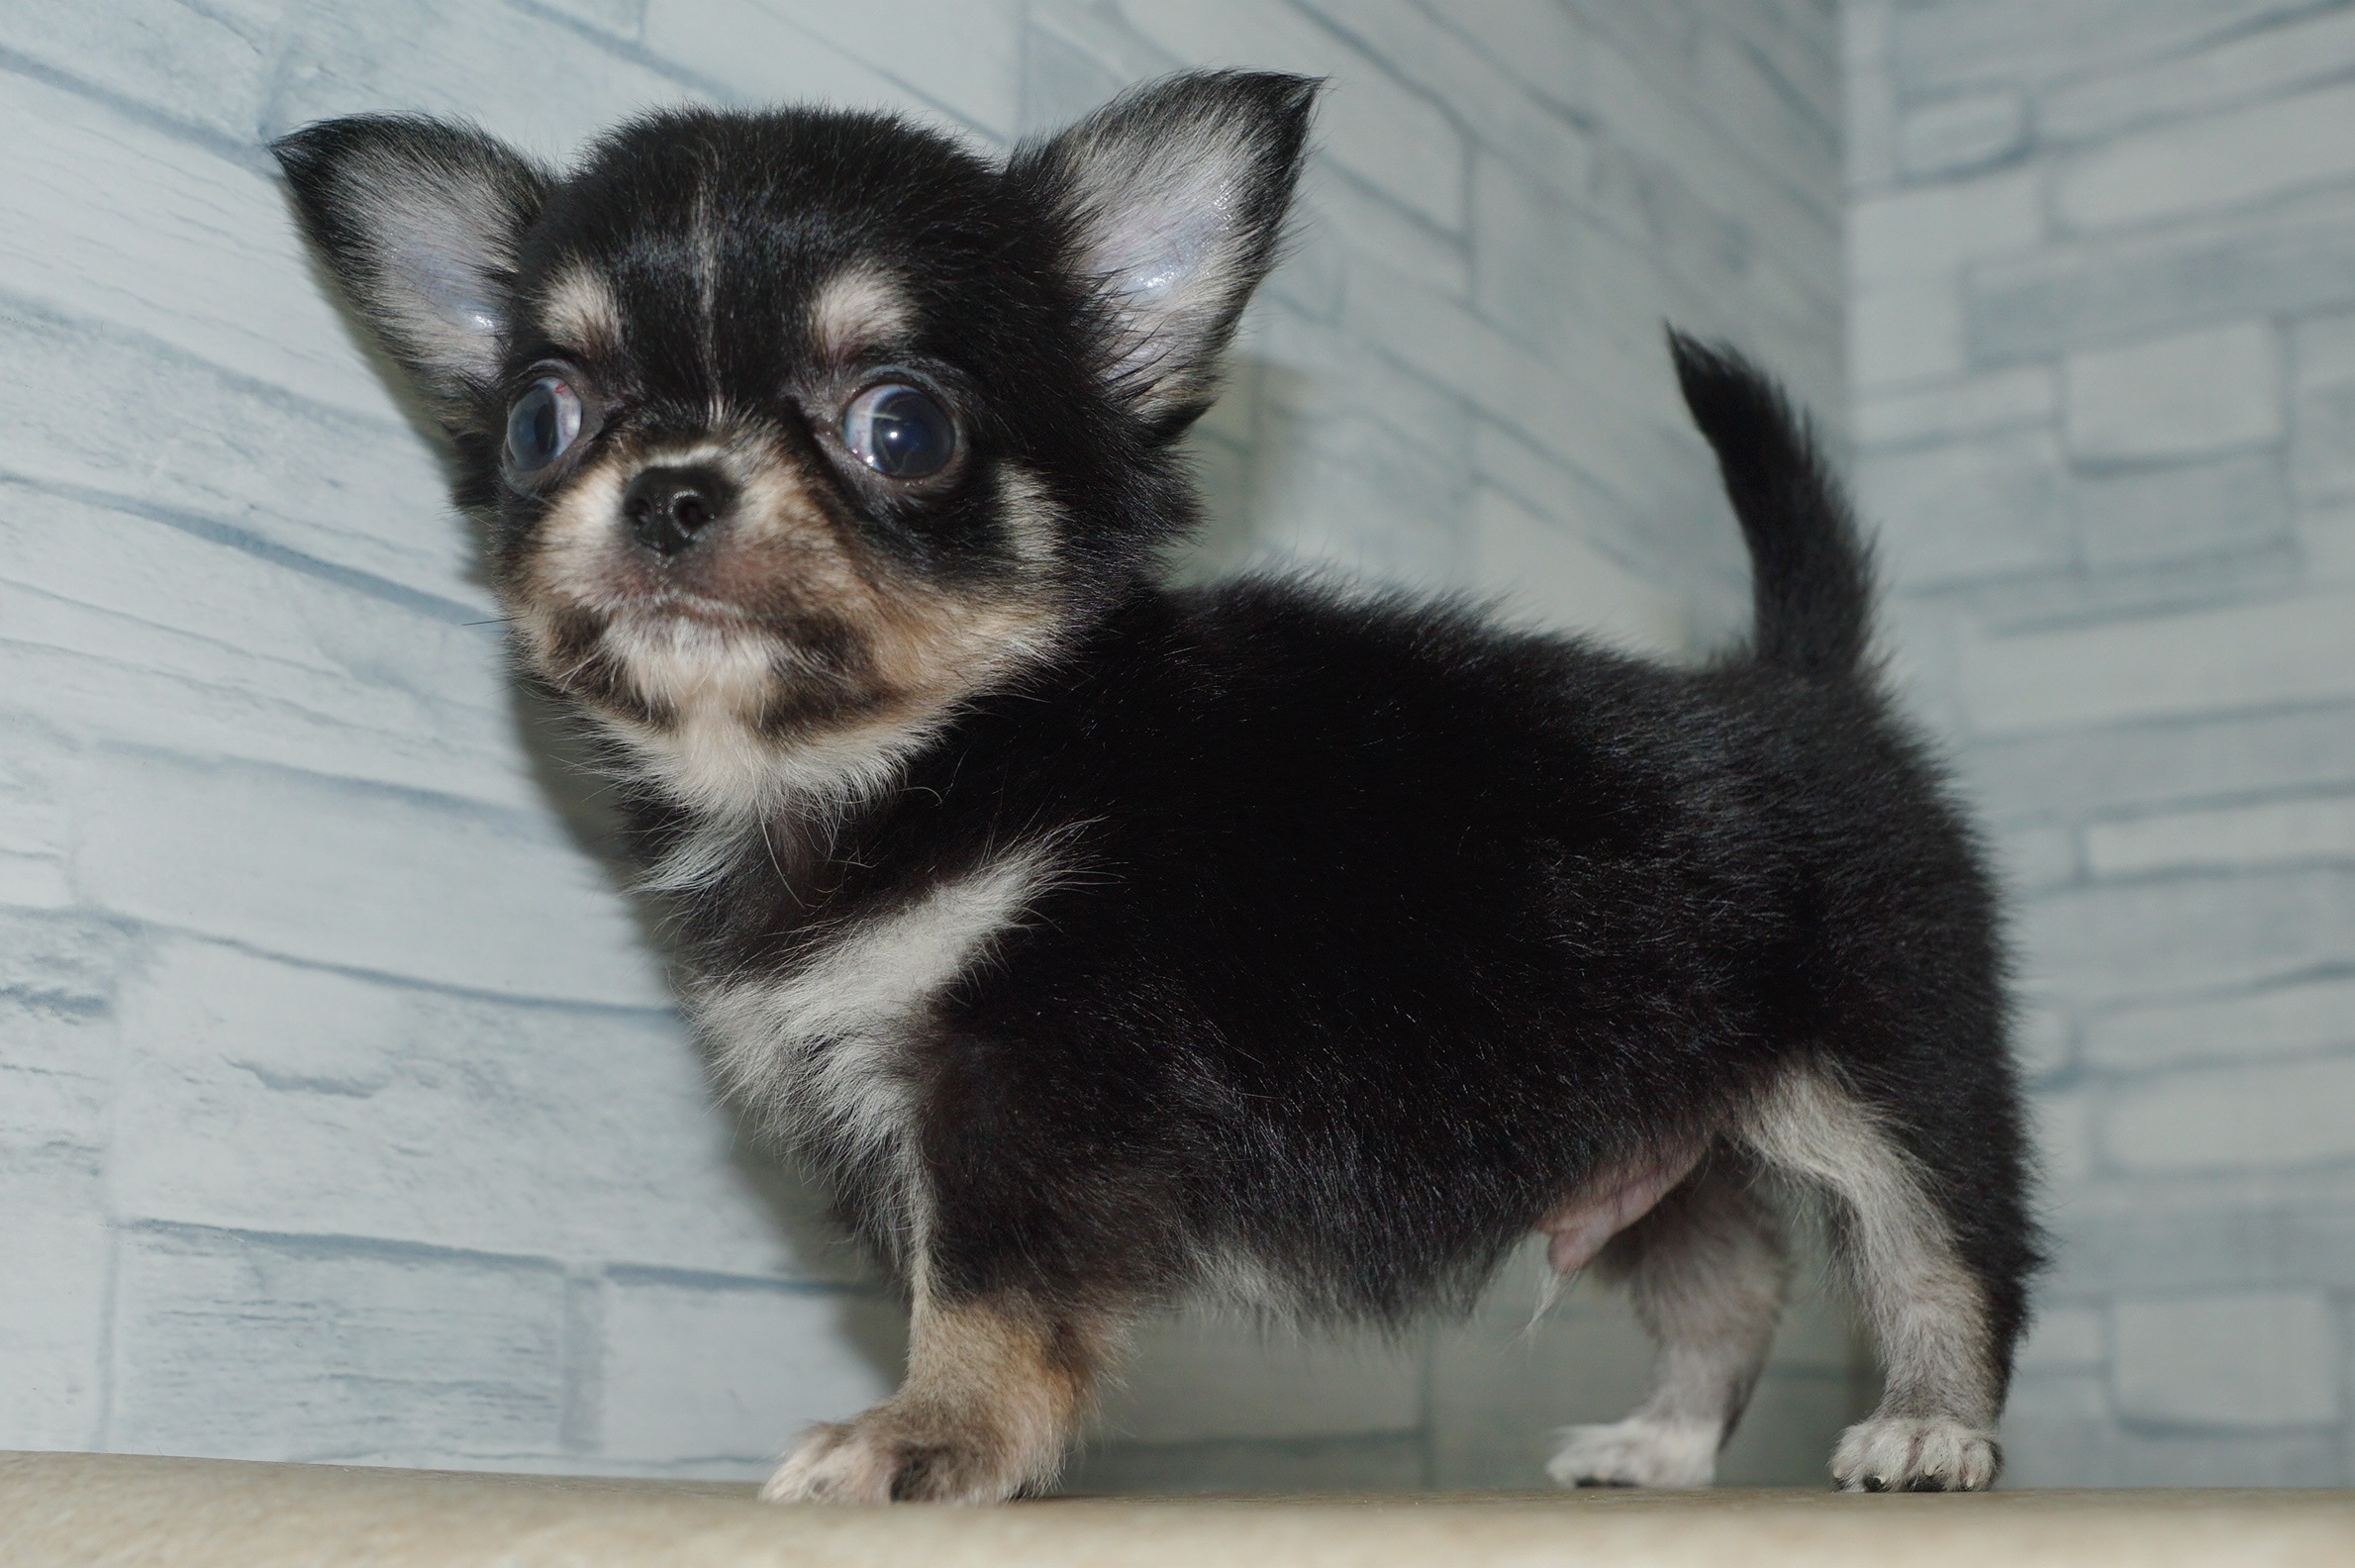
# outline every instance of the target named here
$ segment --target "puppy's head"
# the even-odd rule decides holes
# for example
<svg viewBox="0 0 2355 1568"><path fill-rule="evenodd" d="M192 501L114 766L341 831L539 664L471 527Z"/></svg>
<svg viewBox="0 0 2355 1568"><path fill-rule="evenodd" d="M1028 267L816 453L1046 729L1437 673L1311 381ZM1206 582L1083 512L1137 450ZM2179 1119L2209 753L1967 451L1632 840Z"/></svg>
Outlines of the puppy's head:
<svg viewBox="0 0 2355 1568"><path fill-rule="evenodd" d="M560 177L472 129L425 119L366 117L320 123L276 144L308 232L350 302L453 439L461 501L491 519L491 570L530 667L592 712L688 804L723 812L766 810L803 788L838 788L877 774L962 699L1049 654L1139 572L1191 513L1169 445L1211 400L1217 358L1271 256L1302 154L1313 84L1286 76L1217 72L1152 83L999 167L900 119L831 112L660 114L622 127Z"/></svg>

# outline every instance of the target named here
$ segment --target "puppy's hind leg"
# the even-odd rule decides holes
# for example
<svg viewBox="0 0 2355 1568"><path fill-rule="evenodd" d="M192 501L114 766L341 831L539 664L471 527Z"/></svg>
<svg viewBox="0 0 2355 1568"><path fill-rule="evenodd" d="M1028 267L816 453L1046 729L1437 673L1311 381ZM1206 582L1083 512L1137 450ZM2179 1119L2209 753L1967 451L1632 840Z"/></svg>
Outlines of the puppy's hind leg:
<svg viewBox="0 0 2355 1568"><path fill-rule="evenodd" d="M1619 1422L1569 1427L1547 1469L1557 1483L1579 1486L1701 1487L1713 1482L1717 1452L1743 1410L1774 1339L1790 1276L1782 1218L1770 1195L1749 1183L1743 1161L1719 1153L1604 1250L1599 1261L1627 1280L1636 1315L1657 1345L1652 1388L1638 1408Z"/></svg>
<svg viewBox="0 0 2355 1568"><path fill-rule="evenodd" d="M1981 1490L1992 1484L2001 1465L1994 1430L2008 1381L2011 1332L1993 1298L2005 1282L1967 1259L1951 1220L1932 1196L1927 1172L1861 1100L1821 1070L1794 1070L1759 1104L1744 1137L1766 1162L1829 1195L1834 1237L1875 1334L1885 1369L1885 1394L1873 1415L1844 1432L1831 1461L1832 1478L1844 1490Z"/></svg>

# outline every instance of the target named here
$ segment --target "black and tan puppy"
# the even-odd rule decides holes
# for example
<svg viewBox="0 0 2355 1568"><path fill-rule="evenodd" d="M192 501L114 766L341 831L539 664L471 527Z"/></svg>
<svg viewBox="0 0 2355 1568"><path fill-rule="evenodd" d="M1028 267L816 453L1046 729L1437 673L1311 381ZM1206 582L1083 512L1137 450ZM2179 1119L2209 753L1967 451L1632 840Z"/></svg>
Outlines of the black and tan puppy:
<svg viewBox="0 0 2355 1568"><path fill-rule="evenodd" d="M1264 580L1176 592L1154 564L1196 517L1173 442L1212 399L1217 359L1272 254L1304 149L1312 84L1239 72L1160 81L996 165L899 119L834 112L657 114L626 125L557 176L470 129L410 117L322 123L278 144L305 224L350 300L446 427L525 669L578 706L628 778L652 891L678 914L695 1011L732 1090L805 1160L913 1304L908 1381L885 1405L806 1436L767 1488L772 1499L1000 1499L1048 1484L1128 1323L1188 1292L1218 1292L1302 1320L1392 1323L1464 1298L1534 1227L1563 1271L1598 1257L1626 1278L1660 1349L1655 1392L1623 1422L1572 1430L1552 1467L1563 1481L1700 1485L1759 1371L1785 1292L1785 1206L1818 1200L1879 1337L1888 1391L1831 1460L1845 1487L1986 1487L2032 1253L1990 893L1970 837L1865 663L1869 571L1841 499L1781 398L1736 358L1674 342L1689 405L1717 452L1756 565L1754 643L1701 670L1665 669L1428 605Z"/></svg>

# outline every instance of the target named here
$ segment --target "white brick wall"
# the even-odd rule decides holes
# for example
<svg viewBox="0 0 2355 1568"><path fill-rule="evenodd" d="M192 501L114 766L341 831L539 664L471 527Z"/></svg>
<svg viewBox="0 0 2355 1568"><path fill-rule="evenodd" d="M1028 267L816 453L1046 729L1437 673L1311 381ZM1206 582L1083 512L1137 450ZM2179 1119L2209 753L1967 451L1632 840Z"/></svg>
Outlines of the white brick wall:
<svg viewBox="0 0 2355 1568"><path fill-rule="evenodd" d="M2172 1301L2122 1301L2114 1310L2114 1382L2118 1413L2128 1421L2164 1424L2235 1427L2333 1426L2342 1419L2339 1381L2315 1373L2335 1366L2340 1335L2331 1303L2319 1293L2267 1292Z"/></svg>
<svg viewBox="0 0 2355 1568"><path fill-rule="evenodd" d="M2207 329L2119 347L2090 348L2069 355L2064 362L2064 434L2073 458L2086 465L2183 459L2279 442L2284 430L2281 355L2277 335L2269 324L2252 322Z"/></svg>
<svg viewBox="0 0 2355 1568"><path fill-rule="evenodd" d="M1886 523L1897 591L1889 637L1922 709L1936 717L2007 856L2056 1255L2006 1431L2013 1480L2045 1484L2349 1482L2348 1335L2355 1291L2355 637L2349 494L2355 477L2355 5L2311 0L1851 0L1846 9L1856 424L1866 511Z"/></svg>
<svg viewBox="0 0 2355 1568"><path fill-rule="evenodd" d="M296 244L262 141L318 115L410 108L466 115L551 158L642 105L809 99L906 108L994 147L1088 109L1128 81L1188 62L1280 65L1331 77L1297 245L1249 318L1227 397L1196 440L1216 518L1197 569L1296 553L1431 585L1505 592L1516 612L1673 651L1717 637L1745 612L1739 549L1656 341L1662 319L1749 343L1836 428L1842 419L1838 36L1832 1L1415 0L912 0L874 18L816 0L387 0L367 6L23 0L0 11L0 1444L749 1477L800 1421L854 1410L892 1381L898 1317L842 1257L805 1196L707 1103L697 1060L600 857L597 808L507 686L465 530L446 513L434 454L358 349ZM1307 1351L1215 1323L1156 1328L1080 1479L1097 1487L1534 1484L1550 1426L1618 1413L1645 1360L1622 1308L1581 1296L1526 1338L1527 1259L1477 1323L1405 1345ZM1746 1479L1809 1479L1859 1391L1840 1319L1816 1306L1799 1315L1727 1468ZM2010 134L1965 118L1915 138L1933 162ZM2292 417L2329 419L2342 385L2319 372Z"/></svg>

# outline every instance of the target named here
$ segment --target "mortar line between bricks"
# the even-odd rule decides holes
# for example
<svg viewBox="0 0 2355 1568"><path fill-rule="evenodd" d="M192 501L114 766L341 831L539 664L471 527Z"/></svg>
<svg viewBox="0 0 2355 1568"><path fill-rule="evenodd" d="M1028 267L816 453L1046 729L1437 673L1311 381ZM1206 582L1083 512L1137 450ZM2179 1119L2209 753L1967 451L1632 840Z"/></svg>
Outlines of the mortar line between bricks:
<svg viewBox="0 0 2355 1568"><path fill-rule="evenodd" d="M18 325L91 337L137 350L151 357L181 367L191 367L283 411L296 411L323 423L357 427L372 434L396 433L401 437L431 446L415 425L397 413L390 420L304 395L282 384L192 351L184 346L110 318L61 309L50 300L0 287L0 326ZM373 376L374 371L358 371L360 375Z"/></svg>
<svg viewBox="0 0 2355 1568"><path fill-rule="evenodd" d="M48 480L0 468L0 487L22 490L133 516L312 578L357 593L441 622L466 628L479 627L492 607L447 599L354 567L332 562L229 523L188 510L170 507L118 492Z"/></svg>
<svg viewBox="0 0 2355 1568"><path fill-rule="evenodd" d="M652 1006L592 1002L471 987L429 978L339 963L281 951L245 939L101 909L90 912L125 922L136 929L224 947L243 954L298 968L430 995L496 1004L529 1011L647 1021L672 1020L684 1023L684 1015L676 1005Z"/></svg>
<svg viewBox="0 0 2355 1568"><path fill-rule="evenodd" d="M1986 643L2174 619L2270 603L2291 603L2305 598L2344 596L2344 589L2313 590L2291 576L2302 565L2292 545L2270 540L2263 548L2169 563L2161 570L2093 566L2073 561L2046 570L2009 571L1941 583L1896 588L1891 596L1894 602L1942 609L1957 608L1971 614ZM2082 594L2106 585L2141 591L2139 597L2021 612L1989 603L1994 597L2024 591ZM2201 568L2209 580L2188 581L2191 566Z"/></svg>
<svg viewBox="0 0 2355 1568"><path fill-rule="evenodd" d="M500 0L505 9L536 22L569 33L617 59L645 68L691 91L704 91L726 103L736 103L736 95L724 85L646 48L642 40L626 39L585 20L528 0Z"/></svg>
<svg viewBox="0 0 2355 1568"><path fill-rule="evenodd" d="M116 657L61 642L20 639L0 631L0 648L143 683L168 680L178 689L258 702L307 720L341 718L300 700L228 681L161 669L153 663ZM71 739L83 748L115 747L193 763L269 768L363 789L378 789L421 800L515 814L518 809L480 795L423 789L393 778L389 774L332 773L288 763L268 756L226 749L202 750L138 745L104 730L76 732ZM15 725L45 726L49 722L38 713L12 708L0 697L0 716ZM266 668L293 669L311 676L320 672L264 655L254 655ZM59 603L110 613L19 584L21 590ZM382 739L393 732L362 726L355 733ZM598 786L593 793L599 798L611 792L609 786ZM111 917L136 925L136 917Z"/></svg>
<svg viewBox="0 0 2355 1568"><path fill-rule="evenodd" d="M2332 874L2355 870L2355 858L2305 849L2296 855L2231 864L2216 862L2189 863L2085 875L2082 879L2019 892L2013 896L2031 900L2045 895L2108 890L2146 890L2171 887L2211 888L2219 884L2314 875L2330 880L2340 879Z"/></svg>
<svg viewBox="0 0 2355 1568"><path fill-rule="evenodd" d="M2155 1003L2145 999L2088 1007L2085 1014L2086 1021L2099 1021L2123 1013L2146 1011L2155 1006L2171 1009L2189 1003L2206 1003L2256 999L2283 990L2355 978L2355 962L2343 961L2320 962L2276 978L2221 983L2193 992L2179 993L2179 999ZM2351 1037L2355 1037L2355 1023L2349 1024Z"/></svg>
<svg viewBox="0 0 2355 1568"><path fill-rule="evenodd" d="M1291 300L1271 300L1265 308L1269 315L1286 318L1292 329L1330 340L1382 360L1386 367L1412 382L1432 401L1446 403L1471 418L1489 418L1477 402L1421 367L1400 358L1386 348L1382 342L1310 314ZM1457 454L1405 422L1393 421L1390 410L1380 406L1358 412L1356 416L1376 425L1399 442L1441 462L1454 463ZM1447 300L1453 308L1469 310L1465 303L1431 289L1433 296ZM1240 438L1239 450L1251 452L1258 437ZM1525 444L1531 443L1528 436L1516 436Z"/></svg>
<svg viewBox="0 0 2355 1568"><path fill-rule="evenodd" d="M2355 720L2355 698L2340 696L2278 701L2225 710L2211 710L2160 717L2139 715L2109 722L2062 727L2060 734L2084 736L2099 735L2149 738L2163 733L2225 724L2286 719ZM1998 746L2012 746L2050 743L2054 731L1997 733L1984 738ZM2229 793L2165 798L2157 809L2165 809L2177 800L2229 800ZM2081 808L2088 812L2145 809L2130 801L2119 805ZM2323 787L2342 787L2336 777Z"/></svg>
<svg viewBox="0 0 2355 1568"><path fill-rule="evenodd" d="M347 1257L449 1262L550 1275L569 1282L674 1285L707 1289L734 1289L817 1299L888 1300L890 1295L875 1286L811 1277L739 1274L592 1258L584 1260L547 1253L516 1253L415 1240L404 1237L338 1231L283 1230L145 1217L119 1219L115 1227L119 1234L190 1241L223 1240L268 1247L293 1255L317 1258Z"/></svg>
<svg viewBox="0 0 2355 1568"><path fill-rule="evenodd" d="M2304 6L2226 23L2215 32L2185 43L2180 49L2144 57L2134 69L2205 53L2258 36L2291 28L2343 9L2345 0L2310 0ZM2196 119L2216 111L2202 109L2167 114L2163 123ZM2296 92L2297 88L2270 87L2261 97L2243 101L2255 102Z"/></svg>
<svg viewBox="0 0 2355 1568"><path fill-rule="evenodd" d="M614 1261L595 1266L594 1278L619 1285L659 1285L698 1289L747 1289L819 1299L841 1299L898 1303L899 1295L872 1281L743 1274L669 1265Z"/></svg>
<svg viewBox="0 0 2355 1568"><path fill-rule="evenodd" d="M1559 499L1540 498L1494 468L1474 464L1472 487L1493 489L1527 509L1549 528L1595 551L1637 578L1663 590L1690 591L1703 582L1689 562L1672 572L1663 570L1661 561L1640 552L1644 520L1635 517L1626 502L1589 470L1533 443L1522 432L1442 387L1436 390L1465 404L1475 424L1485 424L1532 459L1594 489L1617 505L1622 515L1599 525L1590 508L1583 511L1584 528L1562 520L1552 511ZM1747 589L1746 574L1737 582L1727 577L1726 584Z"/></svg>
<svg viewBox="0 0 2355 1568"><path fill-rule="evenodd" d="M773 100L750 98L724 81L707 76L648 48L641 40L624 39L587 22L528 0L500 0L509 11L570 32L615 57L647 68L691 90L704 91L723 104L736 108L769 106ZM999 148L1005 139L882 66L811 32L785 13L762 6L774 20L819 48L834 51L877 75L935 114Z"/></svg>
<svg viewBox="0 0 2355 1568"><path fill-rule="evenodd" d="M1387 342L1350 335L1368 353L1384 362L1386 366L1469 407L1478 418L1487 420L1525 445L1547 455L1558 465L1568 467L1628 513L1637 514L1642 504L1624 497L1619 489L1582 466L1569 461L1523 422L1512 418L1501 411L1483 405L1439 381L1401 355Z"/></svg>
<svg viewBox="0 0 2355 1568"><path fill-rule="evenodd" d="M113 621L128 622L149 632L163 631L218 651L251 659L269 668L292 670L313 676L321 671L280 655L252 652L235 641L186 628L170 627L102 603L53 591L46 586L0 575L0 584L25 598ZM121 671L146 667L132 661L108 658L64 642L19 637L0 631L0 645L23 648L41 648L77 658L87 663ZM0 474L0 485L6 485L6 476Z"/></svg>
<svg viewBox="0 0 2355 1568"><path fill-rule="evenodd" d="M2056 1091L2095 1086L2119 1089L2142 1088L2199 1076L2225 1073L2238 1075L2263 1074L2275 1068L2290 1069L2346 1062L2355 1057L2355 1029L2348 1038L2332 1043L2267 1050L2263 1055L2246 1057L2186 1055L2142 1064L2089 1061L2052 1076L2042 1087ZM2341 1166L2355 1172L2355 1158L2321 1159L2303 1163L2299 1168L2324 1172Z"/></svg>
<svg viewBox="0 0 2355 1568"><path fill-rule="evenodd" d="M1486 41L1446 14L1444 6L1434 6L1420 0L1409 0L1411 8L1432 28L1448 35L1515 84L1518 90L1548 117L1566 123L1574 130L1593 132L1602 129L1594 119L1565 98L1549 97L1543 89L1522 80L1489 46ZM1570 24L1584 33L1589 31L1582 17ZM1496 150L1487 141L1465 127L1474 140ZM1312 6L1318 0L1306 0Z"/></svg>
<svg viewBox="0 0 2355 1568"><path fill-rule="evenodd" d="M1279 0L1286 11L1344 46L1395 86L1434 108L1469 144L1490 145L1477 135L1455 107L1424 84L1403 73L1393 62L1390 52L1375 47L1357 33L1334 22L1314 0Z"/></svg>
<svg viewBox="0 0 2355 1568"><path fill-rule="evenodd" d="M2187 729L2248 719L2327 717L2350 706L2346 697L2325 698L2233 705L2221 702L2159 716L2137 714L2107 723L2100 719L2047 723L2027 727L1976 730L1968 735L1943 737L1950 754L1957 757L1988 745L2024 745L2053 741L2064 736L2104 737L2117 731L2135 729L2164 730L2181 726ZM2217 796L2169 798L2188 800L2223 799ZM2136 616L2135 620L2166 618Z"/></svg>
<svg viewBox="0 0 2355 1568"><path fill-rule="evenodd" d="M5 47L0 47L0 71L23 76L101 105L141 125L180 142L203 147L243 167L275 176L277 167L258 138L249 142L158 111L140 100L83 79Z"/></svg>
<svg viewBox="0 0 2355 1568"><path fill-rule="evenodd" d="M147 1218L121 1220L117 1227L124 1235L188 1240L220 1239L272 1247L285 1252L316 1257L354 1256L461 1262L563 1276L567 1271L563 1260L542 1254L515 1254L390 1237L335 1232L282 1231Z"/></svg>
<svg viewBox="0 0 2355 1568"><path fill-rule="evenodd" d="M343 786L353 792L386 797L491 827L541 826L549 821L544 813L531 808L501 805L470 796L368 777L331 773L299 765L243 755L194 753L173 745L144 744L128 738L104 738L91 745L96 750L219 772L224 768L275 775L285 779L321 781Z"/></svg>
<svg viewBox="0 0 2355 1568"><path fill-rule="evenodd" d="M1455 249L1469 259L1476 247L1469 233L1469 223L1463 232L1449 230L1431 220L1427 215L1400 201L1385 190L1328 156L1322 156L1313 148L1320 172L1325 177L1347 186L1354 195L1381 207L1391 216L1404 221L1421 232L1425 239ZM1321 220L1311 207L1304 215L1312 226ZM1462 302L1469 306L1468 297Z"/></svg>
<svg viewBox="0 0 2355 1568"><path fill-rule="evenodd" d="M1754 158L1750 146L1736 129L1725 125L1710 112L1706 95L1690 94L1677 83L1660 79L1639 51L1628 49L1607 35L1597 34L1600 42L1645 81L1664 100L1690 114L1705 128L1720 155L1729 155L1734 164L1778 193L1784 202L1837 239L1844 231L1848 198L1842 182L1828 210L1804 188L1790 182L1781 166ZM1688 192L1704 207L1717 214L1718 204L1705 200L1687 185ZM1639 156L1636 147L1622 141L1619 144L1630 156ZM1609 136L1610 127L1598 125L1597 129ZM1649 155L1641 155L1645 163L1653 164Z"/></svg>
<svg viewBox="0 0 2355 1568"><path fill-rule="evenodd" d="M1750 256L1756 265L1770 270L1810 307L1822 308L1836 317L1844 313L1846 296L1844 285L1822 290L1824 275L1819 269L1788 265L1783 250L1752 232ZM1666 277L1678 286L1704 298L1713 294L1713 286L1703 281L1677 274L1675 255L1662 256L1656 244L1647 242L1642 236L1623 231L1603 213L1581 213L1603 239L1625 249L1630 255L1660 267ZM1715 208L1696 193L1689 193L1696 204L1715 213ZM1838 229L1832 235L1835 251L1841 243Z"/></svg>
<svg viewBox="0 0 2355 1568"><path fill-rule="evenodd" d="M639 64L653 66L668 73L676 71L677 67L646 49L642 37L649 0L639 0L637 10L636 37L602 26L583 17L545 5L537 0L501 0L507 9L556 27L603 47L618 57Z"/></svg>
<svg viewBox="0 0 2355 1568"><path fill-rule="evenodd" d="M1737 48L1747 56L1799 120L1809 125L1824 142L1819 151L1836 162L1844 148L1846 127L1835 120L1825 121L1800 85L1792 80L1770 53L1737 27L1734 34ZM1842 179L1840 205L1843 212L1847 204L1845 183Z"/></svg>
<svg viewBox="0 0 2355 1568"><path fill-rule="evenodd" d="M1736 26L1733 31L1737 47L1755 63L1804 122L1825 142L1820 150L1836 164L1845 139L1845 126L1837 121L1824 122L1796 83ZM1416 9L1442 31L1447 32L1510 77L1513 73L1480 37L1466 30L1441 7L1418 3ZM1522 84L1521 90L1541 110L1582 130L1601 131L1606 128L1565 100L1551 99L1535 85ZM1703 112L1699 118L1721 142L1739 145L1739 134ZM1833 221L1843 224L1850 197L1843 176ZM1616 41L1604 36L1602 41L1638 68L1634 56ZM1595 33L1581 18L1576 24L1583 32ZM1672 97L1676 94L1654 81L1655 88ZM1801 201L1813 213L1814 203Z"/></svg>

